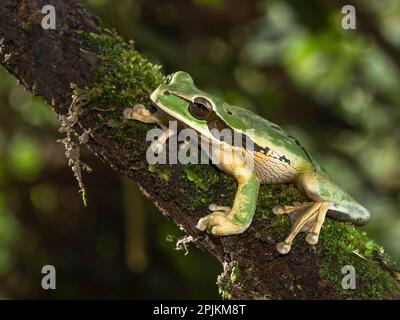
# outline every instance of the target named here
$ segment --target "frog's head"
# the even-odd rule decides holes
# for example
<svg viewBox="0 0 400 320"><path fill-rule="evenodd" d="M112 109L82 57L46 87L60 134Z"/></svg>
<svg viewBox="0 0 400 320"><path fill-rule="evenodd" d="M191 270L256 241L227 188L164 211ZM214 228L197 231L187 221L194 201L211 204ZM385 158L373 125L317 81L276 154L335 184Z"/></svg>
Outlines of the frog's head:
<svg viewBox="0 0 400 320"><path fill-rule="evenodd" d="M210 129L215 127L221 130L221 126L226 126L220 115L225 113L227 104L222 100L198 89L195 85L190 75L185 72L179 71L169 75L165 84L161 84L151 95L151 100L159 109L186 126L194 129L202 134L211 138Z"/></svg>

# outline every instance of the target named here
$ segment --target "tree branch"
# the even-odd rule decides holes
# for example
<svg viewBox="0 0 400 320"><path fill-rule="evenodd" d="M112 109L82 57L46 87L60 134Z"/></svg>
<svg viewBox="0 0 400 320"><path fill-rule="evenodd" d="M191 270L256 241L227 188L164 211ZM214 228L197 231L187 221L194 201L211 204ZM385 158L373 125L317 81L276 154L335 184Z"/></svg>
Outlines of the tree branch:
<svg viewBox="0 0 400 320"><path fill-rule="evenodd" d="M151 126L122 119L122 112L125 106L141 103L150 106L148 95L165 78L158 68L147 61L132 47L114 35L101 30L96 19L75 0L52 0L57 12L57 30L45 30L41 28L41 9L49 0L3 0L0 5L0 62L29 90L45 99L53 108L68 130L74 134L108 165L137 182L146 196L152 199L164 214L169 217L188 234L197 246L215 255L224 266L224 271L218 279L221 295L226 298L274 298L326 299L349 298L355 299L370 298L399 298L398 269L386 255L382 254L381 249L357 229L347 224L327 219L322 232L320 242L315 248L304 244L304 235L297 238L290 254L282 257L276 252L276 245L290 229L287 219L273 217L271 209L274 205L306 200L304 194L292 185L262 186L259 198L256 215L250 229L241 235L219 238L209 237L195 228L198 219L206 214L208 203L231 204L235 195L236 181L209 165L148 165L145 158L146 147L145 134ZM344 265L354 265L357 275L357 290L344 290L341 285L343 275L341 271Z"/></svg>

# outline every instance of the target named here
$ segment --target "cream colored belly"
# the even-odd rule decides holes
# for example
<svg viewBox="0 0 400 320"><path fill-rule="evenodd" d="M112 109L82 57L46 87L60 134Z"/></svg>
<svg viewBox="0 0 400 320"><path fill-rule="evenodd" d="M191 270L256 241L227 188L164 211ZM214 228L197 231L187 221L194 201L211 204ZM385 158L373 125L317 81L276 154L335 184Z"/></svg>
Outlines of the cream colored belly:
<svg viewBox="0 0 400 320"><path fill-rule="evenodd" d="M298 172L293 164L289 164L286 162L281 160L273 154L269 154L265 155L257 152L254 155L254 171L257 177L261 183L272 184L284 183L288 182L292 182L297 178Z"/></svg>
<svg viewBox="0 0 400 320"><path fill-rule="evenodd" d="M218 168L231 175L236 176L238 175L238 169L246 167L250 169L244 171L250 172L250 171L254 173L260 181L260 183L271 184L277 184L295 181L298 175L298 171L294 163L288 163L280 158L280 156L271 150L266 154L264 154L257 152L240 149L226 147L217 150L219 162L217 165L214 161ZM243 157L232 156L235 152L240 153Z"/></svg>

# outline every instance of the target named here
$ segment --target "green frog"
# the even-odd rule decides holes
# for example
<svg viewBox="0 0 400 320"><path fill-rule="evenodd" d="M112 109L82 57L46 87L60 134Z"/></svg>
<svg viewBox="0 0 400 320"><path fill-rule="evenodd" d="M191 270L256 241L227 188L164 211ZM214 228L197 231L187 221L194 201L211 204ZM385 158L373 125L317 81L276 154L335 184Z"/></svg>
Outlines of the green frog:
<svg viewBox="0 0 400 320"><path fill-rule="evenodd" d="M298 141L276 124L269 121L248 110L228 104L223 100L197 88L191 76L185 72L179 71L167 77L166 83L159 86L151 95L151 99L157 109L153 114L142 105L124 109L124 117L148 123L158 123L164 130L157 142L160 148L174 132L168 128L169 121L174 120L182 127L192 129L218 147L212 148L211 155L221 160L218 164L219 168L236 179L238 186L232 207L210 204L209 208L212 213L198 220L197 228L216 236L228 236L242 233L250 226L255 212L260 184L296 183L309 198L309 202L280 205L273 208L273 213L279 215L286 214L291 218L292 229L285 239L276 245L278 252L283 255L289 253L296 235L300 232L306 232L306 242L311 245L317 244L326 215L341 221L350 221L357 225L365 225L371 216L368 211L332 181L324 169L312 157ZM247 133L250 128L252 147L240 146L224 140L215 134L215 129L226 129L233 133L248 137ZM242 157L227 156L233 152L242 155ZM252 162L245 160L251 158Z"/></svg>

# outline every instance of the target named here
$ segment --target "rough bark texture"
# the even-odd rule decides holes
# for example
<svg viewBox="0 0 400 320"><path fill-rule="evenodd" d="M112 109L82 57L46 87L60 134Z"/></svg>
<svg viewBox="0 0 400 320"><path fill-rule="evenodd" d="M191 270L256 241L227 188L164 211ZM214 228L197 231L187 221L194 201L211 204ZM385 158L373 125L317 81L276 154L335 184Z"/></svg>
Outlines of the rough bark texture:
<svg viewBox="0 0 400 320"><path fill-rule="evenodd" d="M205 215L210 202L229 204L233 200L236 184L234 180L209 165L195 166L170 165L160 166L149 166L145 159L146 142L144 138L148 125L123 121L121 116L124 106L110 94L108 99L88 101L78 113L78 121L71 126L77 134L88 133L87 146L108 165L136 181L148 197L152 199L164 214L168 216L188 234L192 236L196 245L216 256L224 265L224 271L218 280L221 293L224 298L319 299L399 298L398 280L399 276L398 270L388 257L380 253L363 234L351 226L329 220L323 229L320 244L315 248L304 244L304 236L298 237L291 253L281 257L276 251L276 243L282 240L289 227L286 220L274 218L270 208L279 203L283 204L305 199L303 194L292 185L262 186L255 219L248 231L241 235L217 239L203 234L195 228L198 218ZM103 45L96 45L95 40L86 41L78 31L91 32L104 35L96 19L75 0L2 0L0 4L0 62L29 90L45 99L59 116L68 114L73 95L71 83L90 92L90 88L109 81L103 56L115 54L114 49L105 53ZM346 264L355 265L357 273L357 290L341 290L341 268ZM49 3L55 6L57 11L57 30L43 30L41 26L42 15L41 7ZM153 88L144 88L140 99L131 100L149 104L145 97ZM117 97L122 90L129 91L129 85L113 89ZM155 85L162 75L158 74L152 78ZM106 35L107 41L113 41L114 35ZM115 39L117 48L122 40ZM130 48L126 46L124 53L129 53ZM125 63L114 60L116 65ZM121 56L110 56L116 59Z"/></svg>

